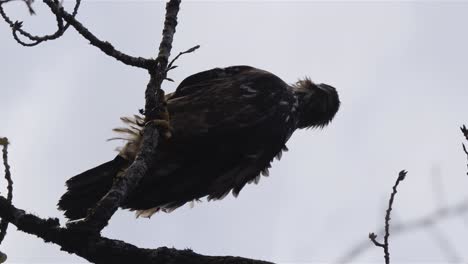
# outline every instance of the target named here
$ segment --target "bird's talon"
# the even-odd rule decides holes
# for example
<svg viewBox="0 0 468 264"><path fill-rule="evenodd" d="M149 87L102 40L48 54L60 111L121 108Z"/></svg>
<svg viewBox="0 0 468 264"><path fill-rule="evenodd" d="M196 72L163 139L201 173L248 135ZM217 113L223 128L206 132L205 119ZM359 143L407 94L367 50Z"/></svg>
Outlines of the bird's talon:
<svg viewBox="0 0 468 264"><path fill-rule="evenodd" d="M161 119L155 119L157 120L152 120L147 122L146 124L153 123L155 124L157 128L161 133L164 137L164 138L169 139L171 136L172 138L172 133L173 129L170 124L169 121Z"/></svg>

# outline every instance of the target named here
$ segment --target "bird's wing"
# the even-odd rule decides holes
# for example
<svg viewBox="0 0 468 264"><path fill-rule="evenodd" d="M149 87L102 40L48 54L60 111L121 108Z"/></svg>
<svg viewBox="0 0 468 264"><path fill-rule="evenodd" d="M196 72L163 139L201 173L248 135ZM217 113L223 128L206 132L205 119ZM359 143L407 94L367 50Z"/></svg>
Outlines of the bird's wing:
<svg viewBox="0 0 468 264"><path fill-rule="evenodd" d="M197 90L204 86L206 83L210 83L215 80L232 78L248 72L258 70L250 66L230 66L232 67L220 68L216 68L200 72L192 75L184 79L179 85L172 97L180 97L191 93L193 89Z"/></svg>
<svg viewBox="0 0 468 264"><path fill-rule="evenodd" d="M229 133L237 133L241 130L252 129L264 122L281 122L280 118L285 118L289 111L284 104L280 104L284 97L290 96L287 84L271 73L246 66L235 66L222 69L218 68L193 75L185 79L168 99L168 107L171 117L171 124L174 130L174 138L192 138L200 136L211 136Z"/></svg>

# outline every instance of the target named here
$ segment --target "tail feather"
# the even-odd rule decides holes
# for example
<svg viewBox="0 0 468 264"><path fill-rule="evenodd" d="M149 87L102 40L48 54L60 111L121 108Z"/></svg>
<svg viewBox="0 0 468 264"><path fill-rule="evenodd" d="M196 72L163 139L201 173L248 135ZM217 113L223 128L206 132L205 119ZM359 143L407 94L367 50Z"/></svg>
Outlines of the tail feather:
<svg viewBox="0 0 468 264"><path fill-rule="evenodd" d="M64 211L65 216L70 219L73 220L85 217L89 208L93 207L107 192L110 188L117 173L128 166L128 161L118 155L115 159L100 165L75 176L70 179L66 182L67 191L60 199L58 203L58 208Z"/></svg>

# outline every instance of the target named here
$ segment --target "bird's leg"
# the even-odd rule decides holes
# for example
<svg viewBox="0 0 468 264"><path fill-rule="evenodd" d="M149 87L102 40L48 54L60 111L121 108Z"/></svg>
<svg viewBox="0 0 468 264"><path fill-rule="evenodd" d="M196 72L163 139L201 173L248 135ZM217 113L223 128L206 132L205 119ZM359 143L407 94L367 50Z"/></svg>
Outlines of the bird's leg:
<svg viewBox="0 0 468 264"><path fill-rule="evenodd" d="M172 130L173 130L170 124L169 115L166 108L166 111L164 112L160 112L156 118L147 122L146 123L145 125L149 123L154 123L157 127L158 131L162 134L164 138L169 139L172 135Z"/></svg>
<svg viewBox="0 0 468 264"><path fill-rule="evenodd" d="M149 123L154 123L157 127L158 130L165 139L169 139L172 135L173 130L170 124L170 117L169 112L167 108L167 103L166 98L163 91L159 89L158 94L160 98L158 107L154 111L156 112L154 116L151 120L145 122L145 126Z"/></svg>

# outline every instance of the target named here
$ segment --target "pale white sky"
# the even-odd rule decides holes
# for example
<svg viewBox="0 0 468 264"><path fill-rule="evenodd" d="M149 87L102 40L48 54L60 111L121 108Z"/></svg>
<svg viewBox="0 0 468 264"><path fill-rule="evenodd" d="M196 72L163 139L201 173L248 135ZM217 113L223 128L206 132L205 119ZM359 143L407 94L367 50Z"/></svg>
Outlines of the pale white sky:
<svg viewBox="0 0 468 264"><path fill-rule="evenodd" d="M442 205L455 203L465 198L468 185L466 161L460 146L462 139L458 127L468 121L468 74L468 39L464 25L468 24L468 3L346 2L209 2L183 2L173 48L174 54L198 44L202 47L195 53L181 58L171 76L177 83L165 83L165 91L172 91L183 78L193 73L214 67L245 64L269 70L290 83L306 75L318 82L326 82L338 88L342 101L342 108L332 124L322 131L312 130L295 132L288 144L289 149L280 162L275 161L269 178L262 178L259 185L248 185L236 200L231 195L220 202L203 202L190 209L187 205L170 214L159 214L150 219L135 219L132 213L119 210L103 233L107 236L123 240L142 247L173 246L180 249L191 248L198 253L213 255L236 255L288 263L333 262L368 235L382 227L386 200L399 170L407 169L409 173L396 198L394 219L405 221L424 215ZM69 177L112 158L118 142L105 142L113 136L111 129L119 125L119 116L135 114L143 105L148 75L142 70L125 66L90 46L72 29L61 39L32 48L22 47L15 43L6 24L0 23L0 76L0 135L11 139L10 157L15 186L14 205L44 217L63 217L54 205L65 190L64 183ZM156 57L164 13L164 3L144 1L84 1L78 18L101 38L110 41L120 50L136 56ZM80 258L61 252L58 246L46 244L34 237L20 233L12 226L0 250L7 253L12 263L49 263L84 262ZM447 257L429 232L423 230L391 238L391 252L394 263L413 262L447 262ZM29 19L22 3L13 3L7 11L25 20L25 27L36 32L53 32L55 19L37 2L38 16ZM459 255L459 261L468 259L464 246L468 242L466 218L442 222L439 226ZM383 263L382 251L371 247L354 262ZM443 189L443 197L434 192L438 188Z"/></svg>

